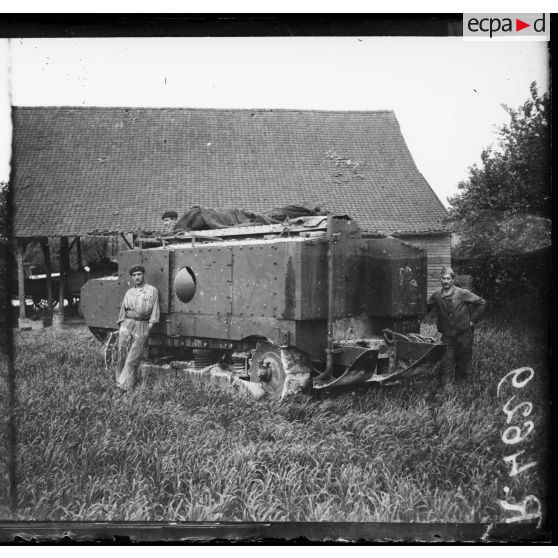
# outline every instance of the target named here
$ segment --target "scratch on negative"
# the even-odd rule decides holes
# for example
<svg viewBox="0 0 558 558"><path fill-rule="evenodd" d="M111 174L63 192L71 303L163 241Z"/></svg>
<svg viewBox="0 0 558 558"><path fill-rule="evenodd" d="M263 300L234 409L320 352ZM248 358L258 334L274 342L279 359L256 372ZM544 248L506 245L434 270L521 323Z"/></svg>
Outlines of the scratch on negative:
<svg viewBox="0 0 558 558"><path fill-rule="evenodd" d="M486 541L494 526L494 524L493 523L489 523L486 530L484 533L481 538L482 541Z"/></svg>

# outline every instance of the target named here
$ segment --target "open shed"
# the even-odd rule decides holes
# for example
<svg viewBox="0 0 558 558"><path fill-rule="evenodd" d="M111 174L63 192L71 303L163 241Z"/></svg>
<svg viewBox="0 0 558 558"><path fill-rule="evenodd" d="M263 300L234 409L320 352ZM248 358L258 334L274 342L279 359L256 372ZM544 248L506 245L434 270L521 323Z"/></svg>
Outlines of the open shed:
<svg viewBox="0 0 558 558"><path fill-rule="evenodd" d="M446 210L415 165L393 111L343 112L338 111L75 107L14 107L12 167L13 233L17 248L20 305L24 292L22 252L25 241L41 240L49 276L49 239L60 238L61 274L59 294L62 298L70 248L80 251L80 238L92 235L125 235L138 230L158 229L163 211L173 208L180 214L195 205L222 208L237 208L258 212L286 204L302 205L351 215L365 231L388 233L427 250L429 270L428 293L438 285L439 267L450 264L450 233L445 225Z"/></svg>

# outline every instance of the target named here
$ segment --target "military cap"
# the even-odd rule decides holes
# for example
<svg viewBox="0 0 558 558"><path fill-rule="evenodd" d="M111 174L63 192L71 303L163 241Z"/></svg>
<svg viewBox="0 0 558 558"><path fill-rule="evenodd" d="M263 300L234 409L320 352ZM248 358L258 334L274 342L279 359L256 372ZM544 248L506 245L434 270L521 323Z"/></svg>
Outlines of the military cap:
<svg viewBox="0 0 558 558"><path fill-rule="evenodd" d="M131 276L133 273L140 272L145 273L145 269L143 266L139 265L135 265L130 268L129 273Z"/></svg>
<svg viewBox="0 0 558 558"><path fill-rule="evenodd" d="M453 277L455 276L455 274L451 267L447 266L443 266L440 272L440 277L444 276L445 275L449 275Z"/></svg>
<svg viewBox="0 0 558 558"><path fill-rule="evenodd" d="M165 211L162 216L162 219L169 218L174 219L178 219L178 214L177 212L173 210L168 210L170 211Z"/></svg>

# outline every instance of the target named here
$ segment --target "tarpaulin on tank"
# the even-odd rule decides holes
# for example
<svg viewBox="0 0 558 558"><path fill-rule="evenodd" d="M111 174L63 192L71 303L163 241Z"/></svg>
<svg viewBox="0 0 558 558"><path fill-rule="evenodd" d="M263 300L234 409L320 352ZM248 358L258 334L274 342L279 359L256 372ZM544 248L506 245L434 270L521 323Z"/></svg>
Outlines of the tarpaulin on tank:
<svg viewBox="0 0 558 558"><path fill-rule="evenodd" d="M185 213L177 222L174 228L175 231L184 230L201 230L218 229L239 226L260 225L281 223L287 219L295 219L299 217L314 216L319 214L319 210L312 210L304 207L293 205L287 205L275 208L263 213L257 213L236 209L217 209L194 206Z"/></svg>

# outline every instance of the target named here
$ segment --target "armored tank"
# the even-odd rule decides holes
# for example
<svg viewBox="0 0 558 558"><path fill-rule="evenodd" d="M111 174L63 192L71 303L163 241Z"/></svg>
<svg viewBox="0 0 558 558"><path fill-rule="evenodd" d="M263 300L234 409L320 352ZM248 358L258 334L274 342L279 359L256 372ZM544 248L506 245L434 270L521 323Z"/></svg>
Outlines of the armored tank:
<svg viewBox="0 0 558 558"><path fill-rule="evenodd" d="M100 340L113 342L120 305L130 283L129 268L140 263L145 267L145 280L159 290L161 318L149 337L146 359L156 362L193 360L195 368L204 369L216 363L242 381L258 384L272 398L307 390L327 390L350 385L389 382L430 370L444 353L445 346L419 335L420 317L426 312L426 252L394 238L363 234L356 222L347 216L325 216L302 217L282 224L233 227L195 232L185 231L156 239L139 239L139 248L120 253L118 275L90 280L82 287L81 306L87 325Z"/></svg>

